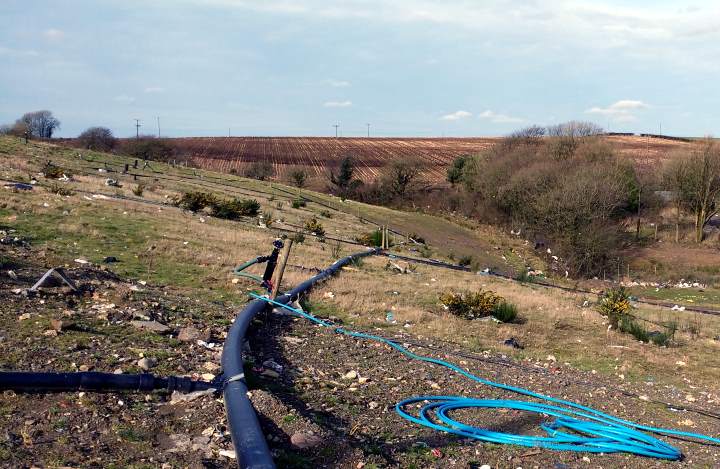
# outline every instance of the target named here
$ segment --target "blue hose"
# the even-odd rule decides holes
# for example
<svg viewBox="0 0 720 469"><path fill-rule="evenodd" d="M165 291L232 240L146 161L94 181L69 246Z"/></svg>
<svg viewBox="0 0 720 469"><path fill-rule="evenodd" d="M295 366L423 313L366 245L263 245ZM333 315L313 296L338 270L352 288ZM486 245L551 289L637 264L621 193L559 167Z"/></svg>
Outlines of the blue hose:
<svg viewBox="0 0 720 469"><path fill-rule="evenodd" d="M253 297L288 310L324 327L333 328L334 332L352 337L384 343L413 359L442 366L479 383L552 403L556 405L514 400L494 400L452 396L419 396L403 400L396 404L395 409L400 416L410 421L433 429L487 442L581 452L604 453L627 453L669 460L680 460L683 454L676 448L642 431L663 435L688 437L713 443L720 444L720 439L701 434L648 426L621 419L581 404L544 395L525 389L487 380L472 374L449 362L413 353L401 345L384 337L347 330L298 309L250 292ZM449 413L456 410L470 408L498 408L519 410L556 417L555 421L540 426L547 436L520 435L493 431L465 424L454 419ZM423 404L416 414L409 413L405 408Z"/></svg>

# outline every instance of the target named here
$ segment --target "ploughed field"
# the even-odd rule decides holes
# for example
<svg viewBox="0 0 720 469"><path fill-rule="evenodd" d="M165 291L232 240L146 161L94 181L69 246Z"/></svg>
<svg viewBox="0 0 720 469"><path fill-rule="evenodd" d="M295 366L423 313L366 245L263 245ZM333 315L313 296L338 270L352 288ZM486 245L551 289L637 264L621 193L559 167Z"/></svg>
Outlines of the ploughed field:
<svg viewBox="0 0 720 469"><path fill-rule="evenodd" d="M352 156L356 163L356 176L366 182L370 182L382 175L385 167L396 159L415 159L420 167L420 179L429 184L436 184L445 182L448 167L457 156L481 153L501 139L495 137L459 138L343 138L321 137L193 137L171 139L179 156L195 166L205 169L243 174L248 165L260 161L270 161L274 168L273 179L288 180L290 171L303 168L308 174L310 182L325 180L328 170L336 167L344 156ZM652 167L671 157L674 152L689 148L690 143L660 138L633 136L605 136L604 140L614 146L620 155L630 158L640 167Z"/></svg>
<svg viewBox="0 0 720 469"><path fill-rule="evenodd" d="M441 182L445 180L447 167L457 156L482 152L496 142L496 138L342 138L317 137L206 137L202 138L180 138L172 140L180 154L188 158L192 164L203 168L227 172L234 168L240 174L251 163L259 161L271 161L275 170L275 178L286 179L290 171L300 168L305 169L311 177L324 177L328 169L336 167L344 156L351 156L356 160L357 176L366 182L370 182L382 174L383 168L393 161L399 159L415 158L422 166L422 178L429 182Z"/></svg>

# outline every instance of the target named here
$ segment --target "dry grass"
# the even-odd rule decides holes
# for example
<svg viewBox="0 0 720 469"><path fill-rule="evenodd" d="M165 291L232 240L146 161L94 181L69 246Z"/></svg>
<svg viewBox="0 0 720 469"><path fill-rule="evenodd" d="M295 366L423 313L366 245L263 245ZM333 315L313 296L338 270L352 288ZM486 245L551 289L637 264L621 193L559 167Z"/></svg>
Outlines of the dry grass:
<svg viewBox="0 0 720 469"><path fill-rule="evenodd" d="M660 323L672 320L679 322L675 345L667 348L639 343L627 334L607 330L608 323L593 306L583 307L584 301L597 299L491 277L418 266L414 274L395 274L384 270L385 260L379 258L366 261L362 269L349 271L329 281L311 295L311 301L323 311L332 313L359 327L408 332L417 336L446 340L477 350L495 350L522 358L544 361L550 355L580 368L617 376L621 380L660 380L664 382L685 385L689 383L714 385L720 377L719 342L713 339L720 331L720 319L688 313L681 313L644 306L634 311L637 316ZM469 321L457 318L444 311L437 298L444 290L476 290L481 288L494 291L517 305L523 322L519 324L499 324L489 321ZM526 347L523 351L516 351L501 344L512 336ZM389 324L386 320L387 311L392 311L397 324ZM650 330L664 330L651 324Z"/></svg>

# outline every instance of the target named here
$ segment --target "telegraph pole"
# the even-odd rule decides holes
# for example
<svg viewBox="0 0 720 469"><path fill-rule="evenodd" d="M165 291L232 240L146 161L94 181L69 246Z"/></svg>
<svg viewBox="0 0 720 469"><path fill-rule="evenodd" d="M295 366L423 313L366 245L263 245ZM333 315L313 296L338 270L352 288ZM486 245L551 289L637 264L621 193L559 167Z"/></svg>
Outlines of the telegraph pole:
<svg viewBox="0 0 720 469"><path fill-rule="evenodd" d="M134 119L136 122L135 127L136 125L136 139L139 139L139 128L141 127L140 120L141 119Z"/></svg>
<svg viewBox="0 0 720 469"><path fill-rule="evenodd" d="M370 128L371 124L369 123L365 124L367 125L367 136L369 139L370 135Z"/></svg>
<svg viewBox="0 0 720 469"><path fill-rule="evenodd" d="M339 124L334 124L333 127L335 127L335 137L337 138L338 136L338 132Z"/></svg>
<svg viewBox="0 0 720 469"><path fill-rule="evenodd" d="M160 123L160 118L161 117L157 116L157 122L158 134L158 138L162 137L161 136Z"/></svg>

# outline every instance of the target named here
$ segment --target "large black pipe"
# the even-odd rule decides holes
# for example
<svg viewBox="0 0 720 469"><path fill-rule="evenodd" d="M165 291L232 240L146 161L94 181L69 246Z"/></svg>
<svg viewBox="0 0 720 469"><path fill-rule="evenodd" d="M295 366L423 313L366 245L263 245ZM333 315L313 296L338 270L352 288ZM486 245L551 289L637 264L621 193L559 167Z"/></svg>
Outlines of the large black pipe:
<svg viewBox="0 0 720 469"><path fill-rule="evenodd" d="M189 392L218 388L218 384L192 380L185 377L172 377L164 378L155 376L151 374L121 374L93 372L58 373L46 372L0 372L0 390L11 390L19 392L60 392L83 391L114 391L119 390L142 391L162 390Z"/></svg>
<svg viewBox="0 0 720 469"><path fill-rule="evenodd" d="M229 429L238 460L238 464L241 468L264 469L276 468L256 414L248 397L248 389L244 377L242 354L246 331L253 318L269 305L264 301L256 299L239 312L229 331L224 345L222 358L223 374L226 384L223 391ZM354 254L337 261L327 269L299 285L287 293L277 298L278 302L284 303L297 298L308 290L315 284L333 275L341 268L356 259L378 253L379 248Z"/></svg>

